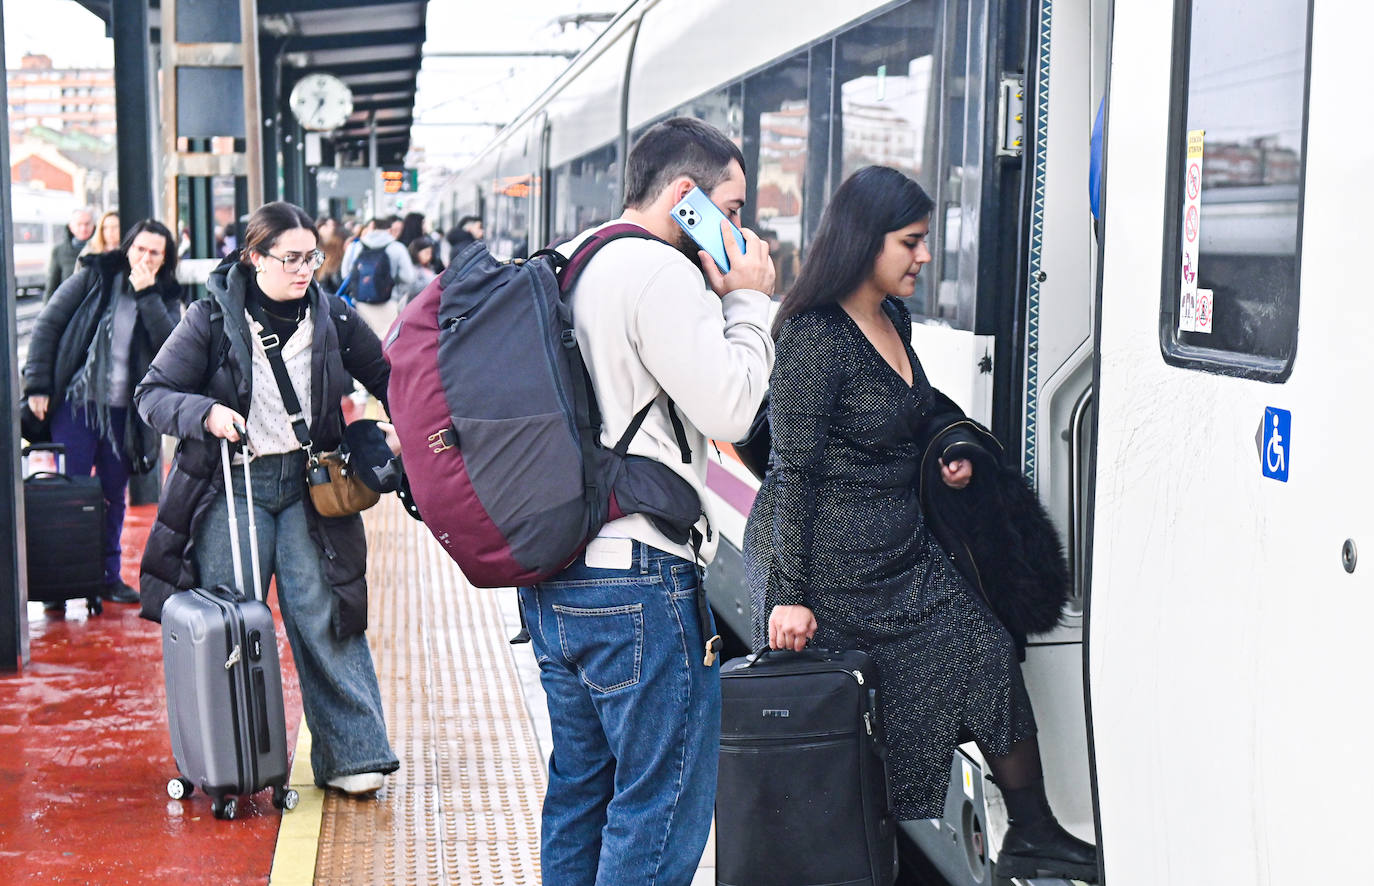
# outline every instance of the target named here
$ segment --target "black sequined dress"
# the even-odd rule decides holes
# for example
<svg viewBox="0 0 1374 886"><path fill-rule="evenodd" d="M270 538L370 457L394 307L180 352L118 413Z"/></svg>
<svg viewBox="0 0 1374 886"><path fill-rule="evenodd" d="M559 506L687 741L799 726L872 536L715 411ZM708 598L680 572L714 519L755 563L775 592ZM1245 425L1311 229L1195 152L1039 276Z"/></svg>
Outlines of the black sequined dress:
<svg viewBox="0 0 1374 886"><path fill-rule="evenodd" d="M912 429L931 406L934 392L908 343L914 382L910 387L886 362L842 308L834 304L789 318L779 337L771 383L772 464L750 514L744 541L753 606L756 647L767 641L767 614L779 604L802 604L812 608L819 626L812 647L865 650L875 658L880 674L881 711L890 751L889 765L895 808L902 820L936 817L943 811L953 753L962 727L994 755L1006 754L1013 743L1036 732L1012 638L961 575L925 525L917 490L922 449ZM902 302L890 297L883 305L904 343L910 342L911 316Z"/></svg>

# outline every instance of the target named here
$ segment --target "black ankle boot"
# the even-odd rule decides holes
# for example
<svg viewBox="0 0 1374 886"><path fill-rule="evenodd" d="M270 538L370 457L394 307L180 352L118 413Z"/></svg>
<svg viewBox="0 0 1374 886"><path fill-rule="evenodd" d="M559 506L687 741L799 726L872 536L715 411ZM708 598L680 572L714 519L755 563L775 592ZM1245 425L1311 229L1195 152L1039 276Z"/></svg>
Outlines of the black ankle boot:
<svg viewBox="0 0 1374 886"><path fill-rule="evenodd" d="M1039 781L1026 788L1003 790L1011 822L996 863L996 875L1005 878L1063 877L1095 883L1098 875L1096 847L1069 834L1055 819L1044 794L1043 781Z"/></svg>

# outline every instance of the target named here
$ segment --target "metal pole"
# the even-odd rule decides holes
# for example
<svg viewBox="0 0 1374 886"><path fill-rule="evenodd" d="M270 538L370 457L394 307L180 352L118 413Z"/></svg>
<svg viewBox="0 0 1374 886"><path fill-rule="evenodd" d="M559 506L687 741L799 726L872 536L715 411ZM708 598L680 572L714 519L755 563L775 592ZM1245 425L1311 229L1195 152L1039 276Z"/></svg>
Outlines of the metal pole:
<svg viewBox="0 0 1374 886"><path fill-rule="evenodd" d="M118 120L117 145L118 188L121 220L126 229L139 220L158 217L155 186L158 180L152 161L156 155L151 104L153 77L149 56L148 0L113 0L111 14L114 47L116 110ZM175 212L163 218L167 225L176 230ZM164 29L164 43L171 41Z"/></svg>
<svg viewBox="0 0 1374 886"><path fill-rule="evenodd" d="M14 671L28 663L27 594L24 517L18 421L10 420L0 430L0 465L5 466L0 481L0 552L0 671ZM19 389L17 375L16 291L12 255L13 234L10 199L0 200L0 281L5 295L0 300L0 346L4 352L8 370L0 387L0 406L10 417L18 414ZM8 122L6 117L0 120L0 192L7 197L11 193ZM0 72L5 72L3 13L0 9ZM0 81L0 96L5 95L6 85Z"/></svg>
<svg viewBox="0 0 1374 886"><path fill-rule="evenodd" d="M256 0L241 0L240 5L244 111L245 133L245 157L248 203L252 212L263 205L264 186L263 181L261 109L259 87L258 21Z"/></svg>
<svg viewBox="0 0 1374 886"><path fill-rule="evenodd" d="M115 62L119 211L124 231L142 219L158 217L157 204L158 178L154 158L158 155L153 126L152 99L155 80L150 57L151 49L148 24L148 0L113 0L111 11ZM131 477L129 485L130 502L136 505L155 503L158 499L161 477L160 458L150 473ZM175 188L173 183L169 211L161 219L177 236L179 228L176 212ZM174 11L164 8L165 24L174 24ZM164 29L163 45L171 41L171 34Z"/></svg>
<svg viewBox="0 0 1374 886"><path fill-rule="evenodd" d="M376 127L376 115L375 111L369 114L369 138L368 142L369 158L369 165L372 175L372 189L369 194L370 209L369 214L372 218L380 217L380 196L382 192L378 162Z"/></svg>

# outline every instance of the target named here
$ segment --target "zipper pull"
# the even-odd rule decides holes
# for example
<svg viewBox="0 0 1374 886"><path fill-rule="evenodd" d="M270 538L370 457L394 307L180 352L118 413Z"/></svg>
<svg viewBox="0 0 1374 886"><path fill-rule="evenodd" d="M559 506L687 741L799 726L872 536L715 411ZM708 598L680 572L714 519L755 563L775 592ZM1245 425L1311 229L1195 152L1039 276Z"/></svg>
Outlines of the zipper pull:
<svg viewBox="0 0 1374 886"><path fill-rule="evenodd" d="M863 717L867 734L872 737L873 731L871 717L869 712L865 712Z"/></svg>
<svg viewBox="0 0 1374 886"><path fill-rule="evenodd" d="M859 685L863 685L865 683L865 679L861 671L856 669L851 672L854 677Z"/></svg>
<svg viewBox="0 0 1374 886"><path fill-rule="evenodd" d="M241 661L241 647L237 644L236 644L224 666L226 672Z"/></svg>

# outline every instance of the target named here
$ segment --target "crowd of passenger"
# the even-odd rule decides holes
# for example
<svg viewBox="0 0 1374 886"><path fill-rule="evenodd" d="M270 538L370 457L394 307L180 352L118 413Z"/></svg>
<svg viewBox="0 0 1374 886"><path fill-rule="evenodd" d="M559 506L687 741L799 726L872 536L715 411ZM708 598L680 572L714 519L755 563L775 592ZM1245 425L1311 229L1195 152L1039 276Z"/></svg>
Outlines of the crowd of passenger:
<svg viewBox="0 0 1374 886"><path fill-rule="evenodd" d="M904 820L940 815L952 756L959 740L977 740L1007 803L1012 823L1002 850L1054 872L1096 866L1096 850L1061 829L1046 801L1034 717L1021 675L1018 642L934 533L919 486L932 421L959 411L930 384L911 345L911 315L905 304L930 256L931 200L919 184L896 170L872 166L854 174L835 192L803 261L777 254L776 238L742 227L748 170L739 148L719 130L691 118L672 118L648 130L627 157L623 223L647 233L609 246L589 262L571 295L577 336L603 422L601 440L609 448L638 420L627 453L666 463L704 499L709 439L743 439L767 397L772 436L769 467L744 535L757 647L863 649L878 664L895 808ZM314 446L337 447L344 426L340 404L356 380L386 406L389 371L380 342L400 311L467 245L483 237L482 219L468 216L442 237L417 213L349 223L278 202L256 209L241 236L219 236L222 261L208 281L209 296L185 306L175 276L180 240L155 219L136 221L121 234L117 214L77 216L52 256L57 282L38 320L23 373L28 406L67 447L67 471L100 476L106 499L106 596L154 614L171 593L229 579L227 496L247 509L246 487L226 489L215 473L221 439L253 446L253 502L263 542L263 587L272 576L300 677L318 783L357 796L371 795L400 764L388 742L375 670L366 644L366 545L361 516L321 518L308 496L300 414ZM607 522L589 548L557 576L518 591L552 715L553 751L543 815L541 865L545 883L691 883L710 829L716 784L721 698L719 668L694 654L716 629L694 602L718 537L706 522L705 544L688 545L640 514ZM128 475L154 467L159 434L180 438L142 563L141 596L119 578L119 543ZM725 237L730 266L724 271L677 226L671 210L696 186L743 232L744 250ZM932 476L955 496L986 477L968 448L941 457ZM635 611L643 619L581 637L570 652L564 620L592 611ZM269 338L278 342L300 409L268 360ZM401 453L395 434L381 423L389 450ZM569 255L591 230L559 247Z"/></svg>

